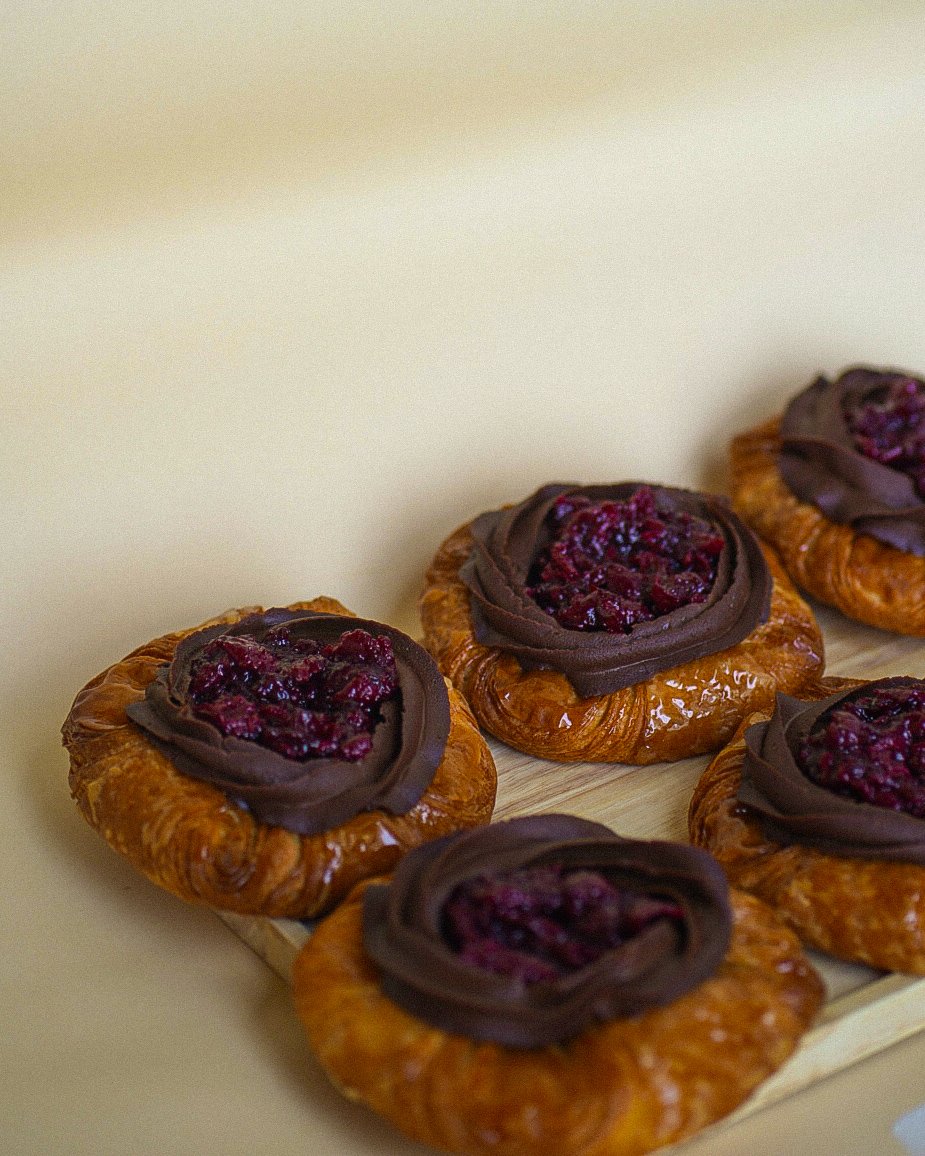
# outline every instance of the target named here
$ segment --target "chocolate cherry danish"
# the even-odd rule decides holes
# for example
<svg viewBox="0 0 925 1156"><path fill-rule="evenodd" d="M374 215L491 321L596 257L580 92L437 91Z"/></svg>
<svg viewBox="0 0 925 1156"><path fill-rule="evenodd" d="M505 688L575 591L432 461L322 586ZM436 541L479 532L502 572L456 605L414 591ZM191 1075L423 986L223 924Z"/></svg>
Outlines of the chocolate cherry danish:
<svg viewBox="0 0 925 1156"><path fill-rule="evenodd" d="M732 497L735 510L780 554L787 571L800 588L855 620L905 635L925 635L925 600L920 596L925 582L925 381L900 371L855 367L830 380L821 376L792 400L782 414L736 437L731 444Z"/></svg>
<svg viewBox="0 0 925 1156"><path fill-rule="evenodd" d="M316 1055L336 1087L382 1114L404 1133L442 1150L472 1154L638 1154L683 1139L730 1112L790 1055L821 1002L822 985L793 936L758 900L732 890L712 856L686 845L622 839L602 825L565 815L536 815L451 835L410 852L391 878L361 885L316 930L294 963L295 1004Z"/></svg>
<svg viewBox="0 0 925 1156"><path fill-rule="evenodd" d="M520 504L481 515L452 534L440 548L428 572L420 605L425 644L485 729L520 751L554 760L641 763L680 758L716 748L731 735L743 714L771 703L776 690L795 691L822 672L823 648L819 627L771 551L766 550L721 498L673 488L626 483L589 486L554 484L543 487Z"/></svg>
<svg viewBox="0 0 925 1156"><path fill-rule="evenodd" d="M357 880L390 869L407 848L450 831L489 821L497 785L493 760L464 701L443 679L429 655L408 637L384 624L357 619L333 599L320 598L286 608L234 610L199 627L153 640L96 677L78 695L62 731L71 762L70 785L81 812L103 837L151 880L184 899L242 913L295 917L315 916L334 904Z"/></svg>
<svg viewBox="0 0 925 1156"><path fill-rule="evenodd" d="M925 681L909 677L868 681L826 679L811 699L780 696L772 715L747 720L738 736L711 761L695 790L688 813L691 839L717 856L733 883L773 906L806 943L837 956L877 968L925 975Z"/></svg>

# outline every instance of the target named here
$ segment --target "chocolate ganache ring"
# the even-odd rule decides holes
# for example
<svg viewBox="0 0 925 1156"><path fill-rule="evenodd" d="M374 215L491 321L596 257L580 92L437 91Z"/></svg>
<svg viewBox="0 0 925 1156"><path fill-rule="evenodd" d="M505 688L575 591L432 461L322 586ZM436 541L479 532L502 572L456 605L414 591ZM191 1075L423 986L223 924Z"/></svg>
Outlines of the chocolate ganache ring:
<svg viewBox="0 0 925 1156"><path fill-rule="evenodd" d="M727 950L731 926L726 879L713 859L686 845L624 840L601 825L568 816L552 815L523 818L440 840L408 855L389 884L369 888L365 895L364 946L381 971L383 991L405 1009L443 1029L516 1047L537 1047L571 1038L592 1024L669 1003L712 973Z"/></svg>
<svg viewBox="0 0 925 1156"><path fill-rule="evenodd" d="M336 1087L376 1109L410 1136L441 1149L469 1153L642 1153L690 1135L729 1112L790 1054L821 1003L822 986L793 936L757 900L731 891L713 858L685 845L622 839L602 825L565 815L537 815L450 836L410 853L391 879L361 885L316 931L294 963L295 1003L316 1054Z"/></svg>
<svg viewBox="0 0 925 1156"><path fill-rule="evenodd" d="M79 693L62 731L71 759L70 788L83 814L110 844L152 880L181 898L247 914L311 918L330 908L358 880L391 868L403 852L423 841L490 819L496 783L493 760L464 701L447 685L427 653L399 630L355 617L334 599L321 598L284 608L234 610L199 627L154 640L104 672Z"/></svg>
<svg viewBox="0 0 925 1156"><path fill-rule="evenodd" d="M716 855L734 884L770 903L807 943L842 958L883 969L925 974L925 740L925 681L898 677L868 683L824 678L814 694L801 700L781 696L771 717L757 715L745 721L735 739L709 764L692 796L688 821L692 841Z"/></svg>
<svg viewBox="0 0 925 1156"><path fill-rule="evenodd" d="M466 697L482 727L512 746L535 756L564 761L650 762L684 757L716 748L731 735L743 714L772 702L776 690L794 692L817 677L823 666L822 638L811 612L793 588L776 557L762 545L720 497L632 482L604 486L548 485L514 507L485 513L445 540L429 569L420 605L425 643L443 671Z"/></svg>
<svg viewBox="0 0 925 1156"><path fill-rule="evenodd" d="M283 826L299 834L318 834L368 809L380 809L399 815L419 801L442 758L451 722L447 689L428 654L404 634L385 625L360 619L351 620L346 632L344 616L276 609L248 616L232 626L221 624L195 633L180 641L173 659L146 688L145 698L126 707L127 716L148 732L181 771L218 787L225 795L247 807L261 822ZM248 704L241 692L256 685L269 704L270 724L261 726L259 706ZM243 669L228 694L226 668L236 660ZM325 682L325 658L331 659L333 683ZM367 705L377 706L380 719L363 715ZM303 703L293 699L301 687L307 688ZM340 707L331 726L331 710Z"/></svg>
<svg viewBox="0 0 925 1156"><path fill-rule="evenodd" d="M731 447L733 505L745 520L778 550L791 577L808 593L859 621L903 634L925 635L925 601L920 597L925 571L925 381L900 371L858 367L847 370L833 381L821 376L790 401L783 414L733 439Z"/></svg>

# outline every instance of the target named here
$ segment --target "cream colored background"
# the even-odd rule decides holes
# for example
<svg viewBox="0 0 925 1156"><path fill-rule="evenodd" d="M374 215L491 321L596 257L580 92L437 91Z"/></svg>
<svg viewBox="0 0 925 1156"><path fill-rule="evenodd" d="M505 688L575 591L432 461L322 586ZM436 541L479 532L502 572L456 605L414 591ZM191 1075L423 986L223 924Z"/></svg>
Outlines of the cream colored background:
<svg viewBox="0 0 925 1156"><path fill-rule="evenodd" d="M328 1090L309 1059L280 982L208 913L187 908L141 881L85 827L71 805L57 732L75 691L98 670L148 638L234 605L334 594L361 613L413 629L419 576L439 538L467 517L553 479L603 481L633 477L722 488L727 435L774 410L814 373L861 361L925 370L925 7L920 3L358 3L47 3L7 0L0 17L0 373L4 540L2 721L8 777L0 821L3 912L0 1150L19 1153L417 1151ZM689 1151L832 1154L902 1151L887 1133L893 1119L925 1098L920 1037Z"/></svg>

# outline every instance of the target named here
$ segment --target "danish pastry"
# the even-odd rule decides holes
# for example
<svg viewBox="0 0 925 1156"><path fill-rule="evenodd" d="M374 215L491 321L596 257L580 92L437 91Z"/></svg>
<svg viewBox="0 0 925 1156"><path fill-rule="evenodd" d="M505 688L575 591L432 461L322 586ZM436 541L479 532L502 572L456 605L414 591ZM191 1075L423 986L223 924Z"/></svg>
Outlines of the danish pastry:
<svg viewBox="0 0 925 1156"><path fill-rule="evenodd" d="M731 444L731 490L734 508L780 555L791 578L806 592L859 622L907 635L925 635L925 487L925 381L899 372L855 367L831 382L823 376L792 400L784 413L736 437Z"/></svg>
<svg viewBox="0 0 925 1156"><path fill-rule="evenodd" d="M925 682L913 679L886 679L868 683L826 678L812 698L796 699L781 695L772 715L746 719L739 734L709 764L694 792L688 814L691 840L716 855L733 884L769 903L806 943L838 957L882 969L925 975Z"/></svg>
<svg viewBox="0 0 925 1156"><path fill-rule="evenodd" d="M493 760L464 701L441 677L428 653L398 630L354 617L336 600L322 598L264 612L258 607L231 611L198 627L154 639L96 677L77 696L62 731L70 757L70 786L81 812L102 836L151 880L183 899L241 913L310 918L326 910L360 879L389 870L405 850L427 839L490 819L497 780Z"/></svg>
<svg viewBox="0 0 925 1156"><path fill-rule="evenodd" d="M360 885L316 930L294 963L294 997L312 1047L333 1083L349 1097L369 1105L410 1136L440 1149L471 1154L638 1154L687 1137L731 1111L789 1056L820 1005L823 987L792 934L754 898L731 891L713 858L687 845L623 840L601 825L562 815L539 815L452 835L409 853L392 878Z"/></svg>
<svg viewBox="0 0 925 1156"><path fill-rule="evenodd" d="M772 703L776 689L794 692L822 672L823 644L819 627L772 552L764 548L722 499L677 489L626 483L609 486L547 485L517 506L484 514L454 532L441 546L428 572L420 606L425 643L443 672L465 696L481 726L511 746L532 755L553 760L646 763L682 758L717 748L730 737L744 713Z"/></svg>

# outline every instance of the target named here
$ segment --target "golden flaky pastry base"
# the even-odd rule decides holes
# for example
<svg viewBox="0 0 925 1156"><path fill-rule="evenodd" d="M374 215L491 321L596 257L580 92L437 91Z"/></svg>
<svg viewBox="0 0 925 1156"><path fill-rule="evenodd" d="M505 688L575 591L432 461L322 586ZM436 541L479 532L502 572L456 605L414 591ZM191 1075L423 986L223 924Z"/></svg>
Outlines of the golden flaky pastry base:
<svg viewBox="0 0 925 1156"><path fill-rule="evenodd" d="M744 729L768 716L758 715L745 720L735 738L709 763L692 796L689 811L689 830L692 843L712 852L720 862L733 885L754 894L774 908L806 944L843 959L886 970L925 975L925 868L907 863L844 858L797 844L783 845L767 839L758 821L737 801L744 751ZM858 680L826 678L810 698L819 698L864 684Z"/></svg>
<svg viewBox="0 0 925 1156"><path fill-rule="evenodd" d="M493 759L463 699L450 688L451 728L444 757L423 797L407 814L396 816L380 811L365 812L326 832L308 837L260 822L213 787L180 773L125 714L126 704L141 698L160 666L170 661L180 639L208 625L236 622L261 607L234 610L191 629L153 640L95 678L78 695L62 730L71 761L70 786L83 816L108 842L148 878L180 898L239 913L298 918L315 916L335 904L357 881L391 869L404 852L426 840L489 821L494 806L496 775ZM326 597L288 607L350 615L340 603Z"/></svg>
<svg viewBox="0 0 925 1156"><path fill-rule="evenodd" d="M792 935L767 908L745 894L733 893L734 929L728 954L714 975L668 1006L597 1026L560 1045L521 1050L450 1034L416 1019L382 994L374 965L367 960L361 944L362 891L360 886L316 931L295 961L293 978L296 1006L317 1057L334 1084L349 1098L368 1104L408 1136L440 1149L469 1154L625 1156L642 1153L689 1136L732 1111L790 1055L821 1004L823 986Z"/></svg>
<svg viewBox="0 0 925 1156"><path fill-rule="evenodd" d="M764 550L774 579L770 618L738 645L658 674L638 684L605 695L580 698L564 675L554 670L524 671L513 655L479 644L473 635L469 592L457 572L470 553L472 540L468 523L444 541L429 569L420 605L425 647L434 655L441 670L465 697L482 727L517 750L545 759L643 764L680 759L716 749L729 739L744 714L773 705L776 690L794 694L820 674L824 664L822 634L814 618L771 551Z"/></svg>
<svg viewBox="0 0 925 1156"><path fill-rule="evenodd" d="M734 510L766 541L778 551L791 578L809 594L855 620L890 631L913 636L925 635L925 559L899 550L827 519L815 506L800 501L785 484L778 471L777 458L780 446L778 417L736 437L731 444L731 490Z"/></svg>

